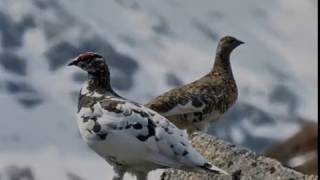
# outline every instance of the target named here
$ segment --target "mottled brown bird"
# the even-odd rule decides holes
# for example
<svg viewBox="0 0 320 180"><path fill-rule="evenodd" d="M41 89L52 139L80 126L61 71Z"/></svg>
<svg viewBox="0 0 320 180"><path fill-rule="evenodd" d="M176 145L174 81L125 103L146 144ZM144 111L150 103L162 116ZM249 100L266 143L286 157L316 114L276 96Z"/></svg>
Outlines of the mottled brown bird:
<svg viewBox="0 0 320 180"><path fill-rule="evenodd" d="M191 83L171 90L151 100L146 106L156 111L168 119L181 129L186 129L189 134L198 131L206 131L209 125L209 123L217 120L236 102L238 94L237 87L232 71L230 63L230 55L233 50L240 45L244 43L243 42L231 36L224 36L219 42L217 48L214 66L210 72L201 78Z"/></svg>

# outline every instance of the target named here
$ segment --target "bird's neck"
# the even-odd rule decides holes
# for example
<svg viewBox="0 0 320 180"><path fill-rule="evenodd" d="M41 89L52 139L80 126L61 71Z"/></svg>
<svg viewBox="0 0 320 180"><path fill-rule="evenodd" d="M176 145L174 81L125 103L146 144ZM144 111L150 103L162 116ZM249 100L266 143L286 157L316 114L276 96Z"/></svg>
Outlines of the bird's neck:
<svg viewBox="0 0 320 180"><path fill-rule="evenodd" d="M90 92L96 92L100 94L116 94L112 88L110 82L110 76L108 71L107 71L104 70L97 73L88 73L88 77L89 79L87 83L86 89Z"/></svg>
<svg viewBox="0 0 320 180"><path fill-rule="evenodd" d="M216 55L214 65L210 73L211 74L216 74L214 73L223 74L227 74L232 76L233 78L232 71L232 70L230 62L230 52L224 52L220 50L216 52Z"/></svg>

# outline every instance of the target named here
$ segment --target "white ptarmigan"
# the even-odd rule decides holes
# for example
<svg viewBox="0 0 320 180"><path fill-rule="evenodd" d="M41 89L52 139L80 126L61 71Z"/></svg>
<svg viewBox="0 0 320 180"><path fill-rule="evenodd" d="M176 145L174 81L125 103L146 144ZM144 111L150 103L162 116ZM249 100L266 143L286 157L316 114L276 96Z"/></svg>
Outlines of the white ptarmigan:
<svg viewBox="0 0 320 180"><path fill-rule="evenodd" d="M138 180L146 180L148 172L160 168L173 168L185 170L204 172L204 171L227 174L225 171L209 163L200 153L195 150L189 142L187 135L184 131L180 130L173 124L165 118L156 112L135 102L129 101L118 95L111 87L109 69L102 56L98 54L90 52L86 52L81 54L68 65L75 65L88 72L89 80L80 91L77 118L78 124L82 138L92 149L114 167L115 174L112 180L122 180L125 173L128 172L136 176Z"/></svg>
<svg viewBox="0 0 320 180"><path fill-rule="evenodd" d="M214 66L210 72L201 78L193 82L183 86L172 89L157 97L148 102L146 106L156 111L168 119L179 128L188 130L186 131L190 134L196 131L206 131L210 123L219 119L235 102L237 98L237 87L233 75L230 63L230 55L233 50L240 45L244 43L243 42L231 36L224 36L220 41L217 48Z"/></svg>

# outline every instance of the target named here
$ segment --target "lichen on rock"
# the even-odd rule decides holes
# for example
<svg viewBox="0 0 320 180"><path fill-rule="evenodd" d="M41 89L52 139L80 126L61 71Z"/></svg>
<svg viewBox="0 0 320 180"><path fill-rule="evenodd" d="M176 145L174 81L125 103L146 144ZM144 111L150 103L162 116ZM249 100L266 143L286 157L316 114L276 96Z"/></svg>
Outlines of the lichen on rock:
<svg viewBox="0 0 320 180"><path fill-rule="evenodd" d="M191 141L195 148L199 151L211 162L217 166L227 171L231 176L204 173L188 172L177 170L170 169L165 171L161 176L161 180L213 180L211 179L220 180L282 180L316 180L318 176L310 175L305 175L301 173L285 167L279 162L270 158L258 155L251 151L247 149L235 146L217 138L203 133L196 133L191 136Z"/></svg>

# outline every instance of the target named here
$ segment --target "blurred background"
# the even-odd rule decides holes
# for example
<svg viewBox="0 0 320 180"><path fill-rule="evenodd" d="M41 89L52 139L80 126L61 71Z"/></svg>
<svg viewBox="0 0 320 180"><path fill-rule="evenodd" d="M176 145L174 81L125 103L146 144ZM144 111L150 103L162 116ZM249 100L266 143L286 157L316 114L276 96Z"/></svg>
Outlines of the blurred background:
<svg viewBox="0 0 320 180"><path fill-rule="evenodd" d="M232 52L231 61L235 78L239 88L239 98L235 106L217 123L209 129L210 133L235 144L278 159L286 165L307 173L317 173L317 135L318 107L317 30L318 0L251 0L233 1L203 0L199 1L185 0L91 0L0 0L0 180L99 180L111 178L112 174L110 166L99 157L90 151L80 138L75 118L77 95L87 75L78 69L64 66L70 59L85 51L95 51L105 56L111 69L112 83L116 90L125 97L143 103L171 88L193 81L208 72L213 65L216 45L220 37L231 34L246 43ZM156 179L162 171L157 171L150 174L151 179Z"/></svg>

